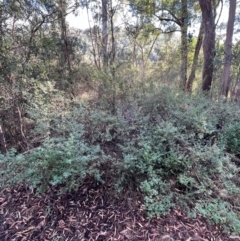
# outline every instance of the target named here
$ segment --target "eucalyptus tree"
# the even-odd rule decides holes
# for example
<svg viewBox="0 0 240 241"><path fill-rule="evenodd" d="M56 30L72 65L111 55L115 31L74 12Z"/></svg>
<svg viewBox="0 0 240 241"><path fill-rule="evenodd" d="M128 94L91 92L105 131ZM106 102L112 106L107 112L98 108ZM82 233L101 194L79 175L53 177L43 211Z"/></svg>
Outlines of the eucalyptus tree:
<svg viewBox="0 0 240 241"><path fill-rule="evenodd" d="M70 36L69 27L66 20L67 15L74 12L78 9L80 4L77 0L41 0L39 0L43 2L44 11L49 13L49 21L45 23L48 29L49 30L45 31L50 36L53 38L48 39L51 43L52 39L54 43L57 51L57 56L59 63L56 67L59 74L59 79L63 78L67 79L71 78L72 66L73 47L71 44L73 36Z"/></svg>
<svg viewBox="0 0 240 241"><path fill-rule="evenodd" d="M171 1L165 0L162 1L158 0L129 0L132 5L134 4L140 13L143 14L154 23L156 22L160 23L160 26L156 26L161 32L166 34L178 31L181 33L181 81L180 86L182 89L186 89L187 82L188 62L188 27L193 20L195 16L194 9L196 2L191 0L183 0L179 1L175 0Z"/></svg>
<svg viewBox="0 0 240 241"><path fill-rule="evenodd" d="M195 47L194 55L190 73L188 78L186 86L186 90L189 92L192 92L192 88L193 82L195 78L195 74L197 69L199 55L202 45L204 33L203 22L201 22L201 23L198 35L197 40Z"/></svg>
<svg viewBox="0 0 240 241"><path fill-rule="evenodd" d="M1 31L0 76L1 85L0 96L2 97L3 105L0 109L0 115L2 117L2 129L6 134L7 143L11 143L23 150L29 147L29 143L26 137L26 131L24 119L26 112L26 108L30 106L34 98L39 98L34 93L39 91L39 85L49 82L53 83L53 80L59 81L57 64L59 53L61 53L61 39L66 36L61 36L60 21L63 14L61 15L56 1L50 0L7 0L1 3ZM52 25L57 25L56 31L53 31ZM73 10L68 8L66 14Z"/></svg>
<svg viewBox="0 0 240 241"><path fill-rule="evenodd" d="M0 72L2 105L0 109L0 113L2 125L2 132L5 132L7 143L19 148L24 149L28 148L28 143L25 134L23 120L25 97L23 93L28 88L25 83L26 76L32 74L33 70L30 66L30 58L37 52L34 37L43 24L45 20L42 16L41 11L38 7L38 2L34 1L18 1L12 0L10 1L4 1L1 6L4 13L1 17L1 59Z"/></svg>
<svg viewBox="0 0 240 241"><path fill-rule="evenodd" d="M229 80L232 56L232 40L233 36L234 24L236 12L237 1L235 0L231 0L229 3L229 14L227 26L227 31L225 45L224 56L225 54L224 61L224 67L222 75L222 80L221 95L226 96L227 98L229 86Z"/></svg>
<svg viewBox="0 0 240 241"><path fill-rule="evenodd" d="M94 60L95 65L98 69L102 69L107 72L110 66L110 62L112 62L111 58L114 56L113 52L116 51L114 45L115 47L115 40L114 36L115 32L114 20L115 14L121 2L120 0L114 1L114 5L112 0L97 0L91 1L80 1L83 8L86 8L88 17L89 26L88 30L91 41L90 40L92 49L91 50ZM90 20L92 16L92 18L94 23L91 27Z"/></svg>
<svg viewBox="0 0 240 241"><path fill-rule="evenodd" d="M3 28L3 4L2 0L0 2L0 51L2 51L2 42Z"/></svg>
<svg viewBox="0 0 240 241"><path fill-rule="evenodd" d="M102 43L103 61L103 66L105 71L108 65L108 9L109 1L107 0L101 0L102 4Z"/></svg>
<svg viewBox="0 0 240 241"><path fill-rule="evenodd" d="M202 76L203 81L202 86L202 90L205 91L209 91L211 88L213 77L214 67L213 63L215 55L215 18L214 13L216 8L214 5L215 1L213 0L199 0L199 3L201 8L202 14L202 18L204 31L203 50L204 56L204 60Z"/></svg>
<svg viewBox="0 0 240 241"><path fill-rule="evenodd" d="M66 0L60 0L56 1L56 4L58 12L59 23L61 31L61 51L62 55L60 61L62 68L64 69L65 62L66 64L67 62L68 70L71 71L71 63L69 53L69 45L67 33L67 25L66 21L67 9L68 5Z"/></svg>

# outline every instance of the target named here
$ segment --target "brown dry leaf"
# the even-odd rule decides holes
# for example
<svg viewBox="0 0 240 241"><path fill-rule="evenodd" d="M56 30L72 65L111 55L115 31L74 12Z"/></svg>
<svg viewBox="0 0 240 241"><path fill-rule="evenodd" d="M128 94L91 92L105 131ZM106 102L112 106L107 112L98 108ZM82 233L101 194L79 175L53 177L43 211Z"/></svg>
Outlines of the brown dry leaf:
<svg viewBox="0 0 240 241"><path fill-rule="evenodd" d="M240 236L231 235L229 238L231 239L235 239L240 240Z"/></svg>
<svg viewBox="0 0 240 241"><path fill-rule="evenodd" d="M170 235L164 235L162 236L161 237L162 240L169 238L171 238Z"/></svg>
<svg viewBox="0 0 240 241"><path fill-rule="evenodd" d="M59 220L61 221L58 221L58 227L61 229L65 228L65 222L63 220Z"/></svg>
<svg viewBox="0 0 240 241"><path fill-rule="evenodd" d="M70 228L64 228L64 231L66 231L70 233L72 236L73 234L73 233Z"/></svg>
<svg viewBox="0 0 240 241"><path fill-rule="evenodd" d="M34 226L29 227L27 230L24 230L24 233L34 230L36 227Z"/></svg>
<svg viewBox="0 0 240 241"><path fill-rule="evenodd" d="M7 206L6 205L8 204L8 201L7 201L3 203L2 202L1 207Z"/></svg>
<svg viewBox="0 0 240 241"><path fill-rule="evenodd" d="M34 192L20 186L13 192L11 189L0 192L1 203L0 208L0 241L7 241L22 240L41 241L43 240L50 241L55 237L65 241L84 241L97 240L117 240L158 241L175 240L182 240L189 241L194 240L213 241L215 236L220 241L229 241L230 237L220 229L216 227L207 225L205 219L198 217L195 219L190 219L183 210L173 210L165 218L155 218L151 221L147 219L142 202L133 198L134 210L127 205L127 199L122 201L115 199L109 200L106 196L106 192L112 192L110 182L96 187L91 179L86 179L83 183L79 191L74 194L59 195L57 198L51 191L35 197ZM238 236L231 236L231 240L240 240ZM192 236L192 239L187 238Z"/></svg>
<svg viewBox="0 0 240 241"><path fill-rule="evenodd" d="M122 231L121 230L121 234L122 234L128 239L132 239L133 234L131 229L128 228L126 229Z"/></svg>

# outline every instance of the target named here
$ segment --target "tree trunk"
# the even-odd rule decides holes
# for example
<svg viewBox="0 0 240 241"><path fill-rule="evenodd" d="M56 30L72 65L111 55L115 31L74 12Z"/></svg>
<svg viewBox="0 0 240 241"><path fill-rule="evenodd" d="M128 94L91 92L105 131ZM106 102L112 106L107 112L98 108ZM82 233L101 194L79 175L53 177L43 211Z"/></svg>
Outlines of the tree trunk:
<svg viewBox="0 0 240 241"><path fill-rule="evenodd" d="M204 37L203 44L204 62L202 76L203 80L202 89L204 91L209 91L211 88L213 77L213 71L214 69L213 62L215 55L215 26L214 17L213 13L212 0L199 0L200 5L202 13L202 19L204 27Z"/></svg>
<svg viewBox="0 0 240 241"><path fill-rule="evenodd" d="M7 146L4 133L3 130L1 123L0 126L0 148L1 146L0 151L2 151L3 153L7 153Z"/></svg>
<svg viewBox="0 0 240 241"><path fill-rule="evenodd" d="M103 62L103 66L104 70L106 70L108 66L108 11L107 13L108 5L108 0L102 0L102 46Z"/></svg>
<svg viewBox="0 0 240 241"><path fill-rule="evenodd" d="M67 62L68 70L71 71L71 66L69 50L69 46L67 37L67 33L66 18L67 4L66 0L60 0L60 22L61 30L62 48L62 55L61 59L62 67L63 69L65 65Z"/></svg>
<svg viewBox="0 0 240 241"><path fill-rule="evenodd" d="M116 54L114 29L113 19L115 12L115 11L112 6L112 0L110 0L110 20L111 38L111 49L110 58L109 63L110 61L111 78L112 86L112 114L116 114L116 88L115 71L115 62Z"/></svg>
<svg viewBox="0 0 240 241"><path fill-rule="evenodd" d="M3 37L3 4L1 0L0 5L0 51L2 51L2 47Z"/></svg>
<svg viewBox="0 0 240 241"><path fill-rule="evenodd" d="M229 15L227 27L227 33L226 37L225 48L224 67L222 75L222 80L221 95L226 96L227 98L228 93L229 80L231 64L232 45L232 40L233 34L234 24L236 9L236 0L231 0L229 4L230 4L229 11Z"/></svg>
<svg viewBox="0 0 240 241"><path fill-rule="evenodd" d="M187 33L188 29L188 21L187 0L181 0L181 15L182 13L181 20L181 59L182 63L181 64L181 87L184 91L187 81L187 71L188 53L188 37Z"/></svg>
<svg viewBox="0 0 240 241"><path fill-rule="evenodd" d="M198 36L197 43L196 43L194 55L193 62L190 75L188 79L186 89L188 92L192 92L192 88L193 82L195 78L195 73L197 68L198 60L199 55L202 44L204 31L203 24L202 22L201 24Z"/></svg>

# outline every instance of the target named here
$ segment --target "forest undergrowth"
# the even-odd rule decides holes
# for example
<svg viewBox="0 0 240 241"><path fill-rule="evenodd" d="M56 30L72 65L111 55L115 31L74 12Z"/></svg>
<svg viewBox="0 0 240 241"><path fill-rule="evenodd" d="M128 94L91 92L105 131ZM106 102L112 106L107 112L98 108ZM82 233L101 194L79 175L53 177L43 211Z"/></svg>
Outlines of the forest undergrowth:
<svg viewBox="0 0 240 241"><path fill-rule="evenodd" d="M188 213L189 217L200 215L208 219L210 224L218 225L230 233L240 234L240 179L239 175L240 157L240 113L239 104L222 100L214 101L203 95L189 95L165 87L154 94L146 94L144 98L129 99L118 103L114 115L108 106L99 105L91 100L82 101L78 99L66 100L52 90L50 99L41 97L41 102L38 95L28 96L32 103L26 107L28 120L34 122L34 126L26 138L28 142L28 148L23 153L13 148L6 153L0 154L1 178L1 188L11 187L19 183L25 183L37 193L48 191L63 193L70 193L78 190L84 180L91 176L98 183L104 184L108 179L112 184L112 195L123 198L121 193L129 190L143 197L145 210L150 218L167 215L173 208L180 208Z"/></svg>

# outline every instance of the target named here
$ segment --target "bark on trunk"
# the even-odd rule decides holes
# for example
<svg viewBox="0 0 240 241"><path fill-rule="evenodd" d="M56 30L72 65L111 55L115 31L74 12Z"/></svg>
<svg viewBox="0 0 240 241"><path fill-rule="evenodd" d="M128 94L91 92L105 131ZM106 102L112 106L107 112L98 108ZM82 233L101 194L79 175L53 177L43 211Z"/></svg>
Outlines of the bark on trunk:
<svg viewBox="0 0 240 241"><path fill-rule="evenodd" d="M103 66L104 70L106 70L108 65L108 14L107 10L108 4L108 0L102 0L102 46L103 62Z"/></svg>
<svg viewBox="0 0 240 241"><path fill-rule="evenodd" d="M61 19L60 17L61 25L61 30L62 48L62 57L61 63L62 61L62 66L64 69L65 63L67 63L68 69L70 72L71 70L71 66L69 50L69 46L67 36L66 16L67 6L66 0L60 0L60 9Z"/></svg>
<svg viewBox="0 0 240 241"><path fill-rule="evenodd" d="M221 95L226 96L227 98L228 92L229 80L231 64L232 46L232 40L233 34L234 24L236 9L236 0L231 0L230 3L229 11L229 15L227 29L227 34L226 38L225 47L224 67L222 75L222 80Z"/></svg>
<svg viewBox="0 0 240 241"><path fill-rule="evenodd" d="M209 91L211 88L213 77L213 71L214 69L213 62L215 55L215 27L212 3L212 0L199 0L200 5L202 13L202 19L204 27L204 35L203 46L204 60L202 76L203 80L202 89L204 91Z"/></svg>
<svg viewBox="0 0 240 241"><path fill-rule="evenodd" d="M0 125L0 141L1 149L0 149L3 153L7 153L7 146L4 133L3 130L1 123Z"/></svg>
<svg viewBox="0 0 240 241"><path fill-rule="evenodd" d="M184 91L187 81L187 69L188 51L188 37L187 33L188 29L188 21L187 0L182 0L181 3L182 8L181 11L182 16L181 17L181 57L181 62L182 60L181 67L181 87Z"/></svg>
<svg viewBox="0 0 240 241"><path fill-rule="evenodd" d="M0 51L2 51L2 44L3 40L2 42L3 38L3 4L4 3L0 2Z"/></svg>
<svg viewBox="0 0 240 241"><path fill-rule="evenodd" d="M109 59L110 65L111 74L112 90L112 114L116 114L116 90L115 73L115 62L116 52L115 43L114 26L113 19L115 12L115 11L112 6L112 0L110 0L110 9L111 7L110 14L110 20L111 38L111 48L110 61Z"/></svg>
<svg viewBox="0 0 240 241"><path fill-rule="evenodd" d="M204 31L203 24L202 22L201 24L198 36L197 43L196 43L194 55L193 62L190 75L188 79L186 89L188 92L192 92L192 88L193 82L195 78L196 68L197 70L198 59L200 51L202 44Z"/></svg>

